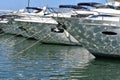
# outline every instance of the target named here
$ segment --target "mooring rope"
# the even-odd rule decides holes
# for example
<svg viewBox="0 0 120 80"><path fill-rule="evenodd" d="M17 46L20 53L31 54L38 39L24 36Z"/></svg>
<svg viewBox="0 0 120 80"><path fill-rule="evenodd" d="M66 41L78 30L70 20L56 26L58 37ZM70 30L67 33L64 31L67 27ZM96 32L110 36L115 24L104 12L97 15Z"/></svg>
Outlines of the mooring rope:
<svg viewBox="0 0 120 80"><path fill-rule="evenodd" d="M9 46L12 47L16 45L19 44L28 39L30 38L29 37L34 37L33 36L38 34L42 32L43 31L41 30L37 32L36 32L30 36L27 38L25 38L17 43L13 45ZM47 29L47 27L45 28L42 30L46 29Z"/></svg>
<svg viewBox="0 0 120 80"><path fill-rule="evenodd" d="M1 33L0 36L2 36L6 34L4 30L3 31L2 35ZM7 30L12 30L8 28L7 28ZM1 27L1 29L2 29L2 28Z"/></svg>
<svg viewBox="0 0 120 80"><path fill-rule="evenodd" d="M41 39L37 41L28 47L18 53L17 55L20 54L29 49L38 43L42 40L48 37L48 35L49 37L51 33Z"/></svg>
<svg viewBox="0 0 120 80"><path fill-rule="evenodd" d="M17 34L16 34L13 36L8 38L1 42L6 42L10 39L14 38L15 37L19 35ZM30 29L29 27L29 31L33 29L35 27L31 27ZM22 31L18 34L20 34L24 33L24 31ZM22 34L22 36L23 36L23 35Z"/></svg>
<svg viewBox="0 0 120 80"><path fill-rule="evenodd" d="M24 52L28 50L32 47L34 46L42 40L50 36L52 34L50 33L48 34L41 39L40 39L31 45L24 49L20 51L16 54L13 56L16 56L23 53ZM26 40L26 39L25 38L25 40Z"/></svg>
<svg viewBox="0 0 120 80"><path fill-rule="evenodd" d="M0 34L0 36L2 36L6 34L5 32L4 32Z"/></svg>

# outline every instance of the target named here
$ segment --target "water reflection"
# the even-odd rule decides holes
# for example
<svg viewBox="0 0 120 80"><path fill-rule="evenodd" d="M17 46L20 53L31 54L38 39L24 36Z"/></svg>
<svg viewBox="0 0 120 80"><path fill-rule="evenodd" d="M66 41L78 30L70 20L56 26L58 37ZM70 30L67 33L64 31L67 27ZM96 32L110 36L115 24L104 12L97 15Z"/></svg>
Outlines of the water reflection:
<svg viewBox="0 0 120 80"><path fill-rule="evenodd" d="M37 41L31 40L26 40L25 38L19 37L14 37L6 41L8 38L12 37L12 35L5 35L0 37L0 79L5 80L48 80L118 80L120 79L119 74L120 76L119 66L120 68L119 60L108 60L100 59L94 60L94 57L85 49L81 47L77 46L67 46L49 45L44 45L39 43L31 48L22 53L18 53L22 50L25 49L29 46L36 42ZM18 42L23 41L20 43Z"/></svg>
<svg viewBox="0 0 120 80"><path fill-rule="evenodd" d="M18 65L15 64L14 67L15 71L18 71L20 68L20 71L24 70L26 72L30 72L24 74L24 72L20 74L23 74L21 75L27 76L28 74L31 75L31 78L35 77L46 80L53 79L58 79L56 80L61 79L59 80L64 79L70 79L71 77L70 72L73 72L73 68L76 68L83 69L87 66L89 65L89 61L93 59L93 57L88 51L84 49L79 47L63 46L43 45L38 45L40 44L36 45L28 51L24 52L26 53L20 54L19 55L19 60L17 56L14 61L16 63L18 62L22 63Z"/></svg>
<svg viewBox="0 0 120 80"><path fill-rule="evenodd" d="M66 79L71 79L71 75L70 72L75 72L73 71L74 67L76 70L77 68L82 69L83 69L90 64L89 63L94 57L86 50L85 49L78 46L66 46L48 45L44 45L39 43L31 48L22 53L18 54L20 51L26 48L34 43L36 41L30 40L25 40L19 44L17 44L18 42L23 40L25 38L19 37L15 37L6 41L5 40L10 37L12 36L10 35L5 35L0 38L0 47L1 51L0 62L0 78L5 79L28 79L39 80L37 79L46 80L55 79L59 80ZM15 45L16 44L18 45ZM12 46L13 45L15 46Z"/></svg>
<svg viewBox="0 0 120 80"><path fill-rule="evenodd" d="M98 59L96 60L91 62L91 65L90 63L88 67L87 65L87 67L82 74L85 75L89 76L81 79L82 80L120 80L120 76L118 75L120 75L120 71L119 70L120 66L119 62L120 62L119 60L114 60L110 59L112 60L108 59Z"/></svg>

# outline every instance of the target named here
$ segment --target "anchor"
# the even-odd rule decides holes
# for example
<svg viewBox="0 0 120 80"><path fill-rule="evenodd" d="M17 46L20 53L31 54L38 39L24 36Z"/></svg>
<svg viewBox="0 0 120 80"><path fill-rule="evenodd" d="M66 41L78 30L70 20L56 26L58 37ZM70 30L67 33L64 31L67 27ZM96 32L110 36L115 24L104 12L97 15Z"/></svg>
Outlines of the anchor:
<svg viewBox="0 0 120 80"><path fill-rule="evenodd" d="M58 23L59 24L55 27L57 28L51 28L51 32L59 33L63 33L64 31L65 28L66 30L66 26L64 24Z"/></svg>

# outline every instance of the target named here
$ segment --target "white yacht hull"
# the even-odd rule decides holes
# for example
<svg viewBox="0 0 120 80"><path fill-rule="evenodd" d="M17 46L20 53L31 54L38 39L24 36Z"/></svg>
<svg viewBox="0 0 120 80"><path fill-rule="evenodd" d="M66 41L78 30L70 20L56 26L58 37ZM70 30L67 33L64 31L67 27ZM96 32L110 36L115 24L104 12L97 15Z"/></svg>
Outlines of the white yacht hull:
<svg viewBox="0 0 120 80"><path fill-rule="evenodd" d="M47 43L59 44L74 45L80 45L80 44L74 37L70 35L67 31L63 33L59 33L53 32L51 30L52 28L56 28L56 26L57 24L42 23L42 24L34 22L30 22L18 21L13 21L9 22L4 24L5 23L0 24L3 26L1 27L4 32L7 33L18 35L22 35L22 36L30 38L34 38L40 41L40 42Z"/></svg>
<svg viewBox="0 0 120 80"><path fill-rule="evenodd" d="M113 21L114 22L107 21L109 22L105 21L104 22L102 21L95 20L91 20L76 18L56 18L56 20L62 23L67 27L67 31L78 40L81 44L81 45L87 49L96 56L109 56L120 57L120 27L119 22L117 23Z"/></svg>

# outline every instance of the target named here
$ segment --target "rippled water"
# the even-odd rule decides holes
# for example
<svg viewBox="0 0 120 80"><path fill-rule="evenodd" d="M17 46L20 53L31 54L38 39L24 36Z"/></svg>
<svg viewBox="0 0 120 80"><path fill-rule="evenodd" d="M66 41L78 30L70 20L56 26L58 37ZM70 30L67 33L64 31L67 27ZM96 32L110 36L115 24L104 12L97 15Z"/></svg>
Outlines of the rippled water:
<svg viewBox="0 0 120 80"><path fill-rule="evenodd" d="M120 69L119 71L120 65L119 60L116 60L94 59L94 56L93 56L85 49L81 47L77 46L71 46L45 45L38 43L30 48L28 47L32 45L37 41L33 40L26 40L25 38L21 37L15 37L12 35L5 35L7 34L0 36L0 80L119 80L120 78Z"/></svg>

